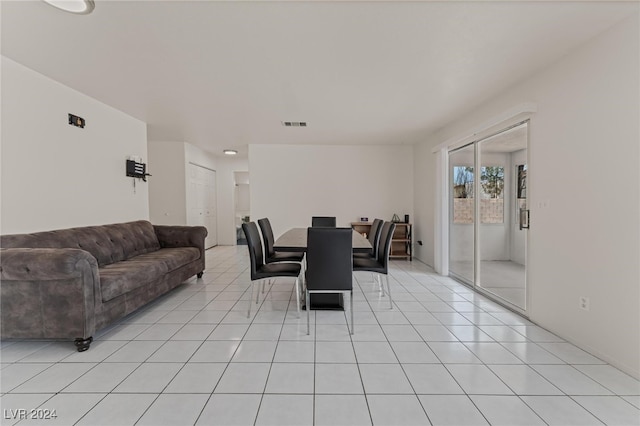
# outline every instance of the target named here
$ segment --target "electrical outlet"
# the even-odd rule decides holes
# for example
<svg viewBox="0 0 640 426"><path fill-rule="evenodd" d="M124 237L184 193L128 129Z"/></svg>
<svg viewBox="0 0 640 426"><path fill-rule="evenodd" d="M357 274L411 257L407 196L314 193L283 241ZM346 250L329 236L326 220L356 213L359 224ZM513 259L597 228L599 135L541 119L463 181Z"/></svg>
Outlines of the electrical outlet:
<svg viewBox="0 0 640 426"><path fill-rule="evenodd" d="M587 297L581 296L579 299L579 307L584 310L587 311L591 310L590 309L590 299Z"/></svg>

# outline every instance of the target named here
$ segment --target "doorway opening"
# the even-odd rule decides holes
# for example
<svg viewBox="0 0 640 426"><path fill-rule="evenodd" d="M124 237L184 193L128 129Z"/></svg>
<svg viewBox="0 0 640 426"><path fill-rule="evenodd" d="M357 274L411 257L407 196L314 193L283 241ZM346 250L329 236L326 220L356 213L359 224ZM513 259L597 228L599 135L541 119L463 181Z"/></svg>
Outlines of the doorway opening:
<svg viewBox="0 0 640 426"><path fill-rule="evenodd" d="M248 223L250 220L250 199L249 172L245 171L234 171L235 193L235 215L236 237L236 243L239 245L246 245L247 243L245 236L242 230L242 223Z"/></svg>

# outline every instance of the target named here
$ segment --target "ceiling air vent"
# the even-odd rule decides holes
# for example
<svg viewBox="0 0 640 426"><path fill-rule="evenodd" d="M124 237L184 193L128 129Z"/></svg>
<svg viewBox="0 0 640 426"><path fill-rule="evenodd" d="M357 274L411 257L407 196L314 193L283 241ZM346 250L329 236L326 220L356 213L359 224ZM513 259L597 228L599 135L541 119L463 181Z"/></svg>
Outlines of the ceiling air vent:
<svg viewBox="0 0 640 426"><path fill-rule="evenodd" d="M286 127L307 127L307 122L301 122L285 121L281 121L282 125Z"/></svg>

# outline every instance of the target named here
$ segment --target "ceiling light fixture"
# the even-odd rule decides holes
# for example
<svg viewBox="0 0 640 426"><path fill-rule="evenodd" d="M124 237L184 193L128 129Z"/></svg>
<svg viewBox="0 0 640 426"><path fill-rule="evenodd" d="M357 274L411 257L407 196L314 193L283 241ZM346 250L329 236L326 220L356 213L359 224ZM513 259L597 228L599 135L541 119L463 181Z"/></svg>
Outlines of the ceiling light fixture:
<svg viewBox="0 0 640 426"><path fill-rule="evenodd" d="M236 155L238 154L238 150L226 149L222 152L226 155Z"/></svg>
<svg viewBox="0 0 640 426"><path fill-rule="evenodd" d="M64 11L76 14L88 14L92 12L95 8L95 4L93 0L43 0L48 4L57 8Z"/></svg>

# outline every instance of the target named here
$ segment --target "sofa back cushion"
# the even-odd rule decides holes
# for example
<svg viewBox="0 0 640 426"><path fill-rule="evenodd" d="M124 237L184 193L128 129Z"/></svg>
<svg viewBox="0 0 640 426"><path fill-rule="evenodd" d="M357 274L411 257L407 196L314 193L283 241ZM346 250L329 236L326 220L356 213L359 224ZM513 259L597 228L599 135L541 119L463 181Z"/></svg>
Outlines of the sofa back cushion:
<svg viewBox="0 0 640 426"><path fill-rule="evenodd" d="M26 234L5 235L0 237L0 247L5 248L77 248L88 251L95 257L100 267L120 261L126 260L138 255L160 250L160 245L151 222L145 221L135 221L126 223L74 228Z"/></svg>

